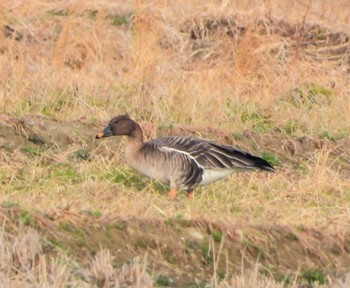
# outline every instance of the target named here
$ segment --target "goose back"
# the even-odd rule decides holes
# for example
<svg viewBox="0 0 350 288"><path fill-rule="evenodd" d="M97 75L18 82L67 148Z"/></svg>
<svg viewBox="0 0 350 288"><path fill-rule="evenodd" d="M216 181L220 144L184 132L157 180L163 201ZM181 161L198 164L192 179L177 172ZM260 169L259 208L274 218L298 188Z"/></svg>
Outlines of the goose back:
<svg viewBox="0 0 350 288"><path fill-rule="evenodd" d="M146 143L147 149L159 149L163 151L175 151L178 153L185 155L195 161L198 166L204 169L214 169L253 170L258 169L272 172L274 170L270 164L262 158L256 157L246 152L241 151L233 147L229 146L219 145L212 142L185 135L184 137L164 137L156 139Z"/></svg>

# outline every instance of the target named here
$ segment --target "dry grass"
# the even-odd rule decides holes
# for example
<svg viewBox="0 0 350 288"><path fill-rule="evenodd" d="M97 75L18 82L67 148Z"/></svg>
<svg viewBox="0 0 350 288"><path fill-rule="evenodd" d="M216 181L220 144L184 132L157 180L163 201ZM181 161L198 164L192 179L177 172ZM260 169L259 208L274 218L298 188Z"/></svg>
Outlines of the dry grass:
<svg viewBox="0 0 350 288"><path fill-rule="evenodd" d="M41 236L34 229L22 227L20 231L5 232L11 226L6 226L0 233L0 256L2 260L0 270L1 287L100 287L148 287L171 286L174 280L161 274L151 275L147 271L150 264L147 258L147 253L142 257L137 257L117 268L113 265L114 259L109 250L99 250L85 265L77 262L73 256L68 256L57 250L53 253L43 252L47 248L48 238L40 241ZM220 258L224 257L222 241L217 251L213 248L213 276L211 280L206 283L197 278L189 287L218 287L222 288L229 287L245 288L262 287L305 287L299 285L296 274L287 282L283 284L272 279L272 275L266 266L262 266L257 263L250 268L246 268L243 263L239 271L232 275L228 274L223 277L218 277L217 264ZM315 284L311 287L346 287L349 283L349 276L343 279L333 280L329 277L327 286ZM213 247L215 247L215 243L211 240Z"/></svg>
<svg viewBox="0 0 350 288"><path fill-rule="evenodd" d="M108 250L100 250L90 262L90 269L85 269L77 265L73 260L64 255L48 256L44 255L41 250L40 236L34 230L26 229L15 236L4 231L0 232L0 256L2 260L0 272L1 287L77 287L91 287L90 284L96 284L105 287L123 287L133 285L133 287L154 287L152 278L146 273L145 268L146 258L140 261L137 257L128 265L126 264L118 270L113 268L110 254Z"/></svg>
<svg viewBox="0 0 350 288"><path fill-rule="evenodd" d="M21 206L29 209L36 208L47 211L59 209L67 209L71 211L99 211L104 214L131 215L142 217L160 217L166 219L170 217L178 217L188 219L202 218L232 223L239 221L258 224L268 221L272 224L305 224L334 229L348 226L348 218L347 200L349 196L349 184L345 174L340 173L329 165L340 160L339 156L331 159L330 152L334 148L311 151L306 160L304 155L299 169L293 168L293 163L287 162L274 175L256 174L238 174L228 179L196 190L194 201L187 201L184 193L179 195L177 202L169 201L165 196L166 188L137 174L123 164L122 148L116 153L108 148L113 143L112 139L98 145L92 161L74 161L73 155L81 145L73 144L68 150L60 151L52 148L44 151L26 148L29 152L18 149L15 154L5 154L0 172L3 180L1 202L17 203ZM270 146L262 150L271 151ZM30 153L37 153L37 155L29 157ZM277 148L276 153L284 153Z"/></svg>
<svg viewBox="0 0 350 288"><path fill-rule="evenodd" d="M0 6L3 15L0 19L0 111L2 123L0 134L0 201L10 207L18 205L26 209L52 212L63 209L78 217L82 211L107 217L112 215L154 218L206 219L226 223L307 225L329 231L342 231L349 226L350 174L349 146L350 123L350 86L349 1L341 0L335 5L329 0L301 1L211 1L205 4L201 1L59 1L1 1ZM256 154L266 153L282 162L275 175L255 174L238 175L198 190L193 201L187 201L183 195L175 202L164 198L165 188L138 176L124 165L121 146L114 140L96 143L91 139L113 115L127 113L142 123L149 137L169 133L182 134L189 133L239 146ZM75 283L75 269L62 255L52 260L43 256L35 231L28 231L14 238L9 234L1 234L0 253L12 263L10 270L1 264L1 274L18 286L23 282L58 287ZM123 270L117 270L109 264L115 256L105 249L93 258L82 273L102 285L121 287L129 280L137 287L154 284L145 271L145 259L136 261ZM221 287L280 287L254 270L211 285ZM41 131L47 131L46 145L28 146L24 139L31 135L31 128L40 136ZM92 156L88 162L72 157L79 149L87 149ZM7 144L7 125L14 130L13 146ZM47 124L51 118L58 120L58 124ZM27 115L42 115L37 118Z"/></svg>
<svg viewBox="0 0 350 288"><path fill-rule="evenodd" d="M269 118L277 126L284 126L287 121L294 119L305 125L305 134L318 134L324 131L349 131L348 77L344 77L348 64L347 58L328 62L319 50L337 45L329 40L317 42L317 35L328 31L307 28L290 34L290 38L279 35L269 21L269 6L261 9L254 9L247 13L237 11L234 5L213 3L197 11L171 2L166 6L147 2L134 6L130 4L109 5L103 2L99 5L89 1L74 5L69 2L52 3L48 2L24 3L16 7L6 6L7 15L2 24L11 24L22 37L18 42L14 33L3 35L1 66L3 71L1 111L8 114L23 115L30 113L48 114L60 119L69 121L88 116L89 120L100 119L107 121L111 115L127 112L137 119L142 119L159 124L175 122L203 125L210 125L214 122L228 129L239 130L252 127L254 121L244 121L244 113L258 113ZM330 105L323 108L321 120L318 109L304 110L291 107L276 102L288 91L306 82L312 82L332 90L332 97ZM122 21L120 26L113 26L114 21ZM313 55L321 61L309 61ZM310 45L304 45L303 39L310 40ZM295 44L301 45L296 56ZM324 1L324 12L330 6ZM30 16L33 8L37 17ZM265 28L267 34L258 33ZM296 21L303 20L295 16ZM273 8L275 3L269 2Z"/></svg>

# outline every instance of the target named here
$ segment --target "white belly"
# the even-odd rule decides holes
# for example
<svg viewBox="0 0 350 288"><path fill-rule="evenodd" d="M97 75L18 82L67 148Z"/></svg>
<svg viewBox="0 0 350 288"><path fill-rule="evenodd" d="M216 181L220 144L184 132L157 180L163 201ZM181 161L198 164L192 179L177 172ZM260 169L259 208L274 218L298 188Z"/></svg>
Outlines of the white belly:
<svg viewBox="0 0 350 288"><path fill-rule="evenodd" d="M205 185L210 183L221 179L231 174L236 171L233 169L206 169L203 171L202 180L199 186Z"/></svg>

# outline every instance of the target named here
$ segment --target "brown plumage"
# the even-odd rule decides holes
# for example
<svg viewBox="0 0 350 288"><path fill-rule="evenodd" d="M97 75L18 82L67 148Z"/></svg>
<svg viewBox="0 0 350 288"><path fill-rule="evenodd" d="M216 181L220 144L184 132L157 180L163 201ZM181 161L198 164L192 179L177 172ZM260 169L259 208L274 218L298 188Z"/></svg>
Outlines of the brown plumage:
<svg viewBox="0 0 350 288"><path fill-rule="evenodd" d="M274 173L274 169L269 163L263 159L229 146L218 145L212 142L189 136L176 136L164 137L152 140L144 143L142 130L138 124L127 116L122 115L112 118L104 130L95 137L98 139L115 135L124 135L128 137L128 141L125 150L125 157L127 164L139 172L164 184L169 185L171 189L168 195L174 198L178 189L185 189L191 198L193 189L198 186L205 185L223 178L231 174L235 171L260 170Z"/></svg>

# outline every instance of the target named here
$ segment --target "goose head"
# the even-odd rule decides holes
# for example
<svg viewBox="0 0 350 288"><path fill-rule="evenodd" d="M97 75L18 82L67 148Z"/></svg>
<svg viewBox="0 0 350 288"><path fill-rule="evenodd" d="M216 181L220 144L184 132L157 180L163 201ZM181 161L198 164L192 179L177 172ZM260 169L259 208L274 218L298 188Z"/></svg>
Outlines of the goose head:
<svg viewBox="0 0 350 288"><path fill-rule="evenodd" d="M128 115L120 115L115 117L114 117L110 120L109 124L105 127L103 131L97 134L95 138L100 139L105 137L116 136L123 136L121 135L132 137L136 137L140 128L138 124L127 116Z"/></svg>

